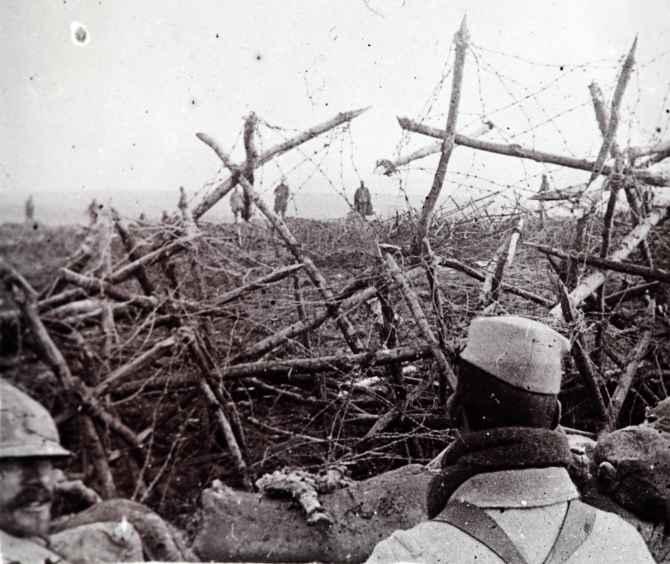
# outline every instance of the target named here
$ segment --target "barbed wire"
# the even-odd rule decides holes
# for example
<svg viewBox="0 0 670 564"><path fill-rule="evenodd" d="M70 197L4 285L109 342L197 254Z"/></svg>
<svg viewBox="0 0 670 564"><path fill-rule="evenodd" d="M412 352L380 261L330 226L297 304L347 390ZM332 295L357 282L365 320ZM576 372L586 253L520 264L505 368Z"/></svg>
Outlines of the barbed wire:
<svg viewBox="0 0 670 564"><path fill-rule="evenodd" d="M482 51L508 58L533 66L551 68L556 68L562 71L568 69L578 70L589 67L594 68L617 68L619 64L619 60L610 57L591 60L576 64L552 63L534 60L527 57L523 57L517 54L497 49L490 48L472 41L470 45L475 48Z"/></svg>

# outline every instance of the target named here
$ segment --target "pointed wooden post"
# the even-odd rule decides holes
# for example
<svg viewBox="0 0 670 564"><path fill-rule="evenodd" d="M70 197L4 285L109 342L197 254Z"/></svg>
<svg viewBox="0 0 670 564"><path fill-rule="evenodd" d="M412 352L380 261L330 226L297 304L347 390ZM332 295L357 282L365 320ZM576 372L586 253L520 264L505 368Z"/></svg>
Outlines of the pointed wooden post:
<svg viewBox="0 0 670 564"><path fill-rule="evenodd" d="M550 187L548 179L546 174L542 174L542 180L541 185L538 191L539 199L538 197L539 203L538 213L540 221L540 228L544 229L545 226L546 212L544 200L542 198L543 194L549 191Z"/></svg>
<svg viewBox="0 0 670 564"><path fill-rule="evenodd" d="M258 152L256 148L255 137L255 133L258 120L255 113L251 112L245 120L244 129L244 144L246 155L246 160L241 173L252 186L254 185L254 169L256 168L258 159ZM243 202L242 216L245 221L249 221L253 213L253 203L245 189L242 194Z"/></svg>
<svg viewBox="0 0 670 564"><path fill-rule="evenodd" d="M588 185L590 185L597 176L601 174L601 170L608 155L615 141L619 120L619 110L624 93L632 72L635 61L635 54L637 43L637 35L622 66L622 67L612 100L608 125L601 148L595 163Z"/></svg>
<svg viewBox="0 0 670 564"><path fill-rule="evenodd" d="M418 224L413 247L413 254L421 254L422 242L427 236L434 209L443 185L449 160L454 147L454 142L461 92L466 51L468 46L469 36L467 28L466 17L464 17L459 30L454 37L455 49L455 56L451 96L446 126L442 142L442 153L434 177L432 186L425 199Z"/></svg>

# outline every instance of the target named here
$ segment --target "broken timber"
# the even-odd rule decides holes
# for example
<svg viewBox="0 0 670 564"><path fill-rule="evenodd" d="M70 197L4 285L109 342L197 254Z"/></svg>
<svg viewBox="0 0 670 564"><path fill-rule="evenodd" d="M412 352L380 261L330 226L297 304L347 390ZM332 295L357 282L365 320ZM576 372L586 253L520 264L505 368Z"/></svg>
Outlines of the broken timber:
<svg viewBox="0 0 670 564"><path fill-rule="evenodd" d="M559 165L579 170L591 172L596 165L594 161L559 155L543 151L526 148L516 144L503 144L477 139L456 133L454 140L455 144L493 153ZM670 186L670 174L654 172L650 170L637 168L631 168L622 172L625 174L629 174L647 184L654 186ZM440 139L444 138L445 130L425 125L405 117L399 117L398 122L402 128L411 131ZM605 164L599 172L603 175L610 176L613 172L613 167Z"/></svg>
<svg viewBox="0 0 670 564"><path fill-rule="evenodd" d="M570 253L541 244L526 242L525 245L535 248L541 252L550 255L572 260L598 268L639 276L649 280L653 280L665 282L670 282L670 272L660 269L653 269L635 264L631 263L626 263L579 253Z"/></svg>
<svg viewBox="0 0 670 564"><path fill-rule="evenodd" d="M384 175L389 176L397 172L399 167L406 165L413 161L435 154L442 152L442 147L443 143L440 141L425 146L407 155L398 158L392 161L388 159L381 159L376 162L376 168L382 168ZM468 134L471 138L477 138L486 134L494 128L494 123L491 121L486 121L476 130Z"/></svg>
<svg viewBox="0 0 670 564"><path fill-rule="evenodd" d="M646 238L652 228L668 217L669 208L664 207L654 209L650 215L646 217L644 221L634 228L620 243L619 248L606 258L612 261L620 261L628 257L635 249L640 242ZM571 301L576 306L593 293L605 281L607 276L605 273L597 271L590 274L584 278L581 282L570 294ZM550 309L550 315L555 318L562 319L560 304Z"/></svg>

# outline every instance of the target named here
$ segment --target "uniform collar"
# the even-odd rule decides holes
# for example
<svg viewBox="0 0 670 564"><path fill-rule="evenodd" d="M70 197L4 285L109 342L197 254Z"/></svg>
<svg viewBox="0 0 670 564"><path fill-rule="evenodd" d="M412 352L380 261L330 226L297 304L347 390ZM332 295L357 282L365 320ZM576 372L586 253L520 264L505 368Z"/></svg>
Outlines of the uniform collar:
<svg viewBox="0 0 670 564"><path fill-rule="evenodd" d="M570 478L566 469L561 467L550 467L513 470L507 470L478 474L470 478L460 485L452 495L451 499L468 502L477 506L487 508L524 508L545 506L568 501L579 498L579 492Z"/></svg>

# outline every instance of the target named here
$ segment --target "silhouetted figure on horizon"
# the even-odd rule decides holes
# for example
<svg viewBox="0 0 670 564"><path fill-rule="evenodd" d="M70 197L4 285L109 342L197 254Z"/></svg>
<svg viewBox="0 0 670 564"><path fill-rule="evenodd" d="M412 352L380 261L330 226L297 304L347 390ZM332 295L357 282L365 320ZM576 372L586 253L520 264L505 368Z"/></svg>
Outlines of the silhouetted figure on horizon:
<svg viewBox="0 0 670 564"><path fill-rule="evenodd" d="M275 213L279 215L283 220L285 217L289 196L289 188L285 182L286 178L282 176L280 184L274 189L275 198L274 203L274 209Z"/></svg>
<svg viewBox="0 0 670 564"><path fill-rule="evenodd" d="M357 213L364 217L374 214L370 192L361 179L360 185L357 189L354 195L354 208Z"/></svg>

